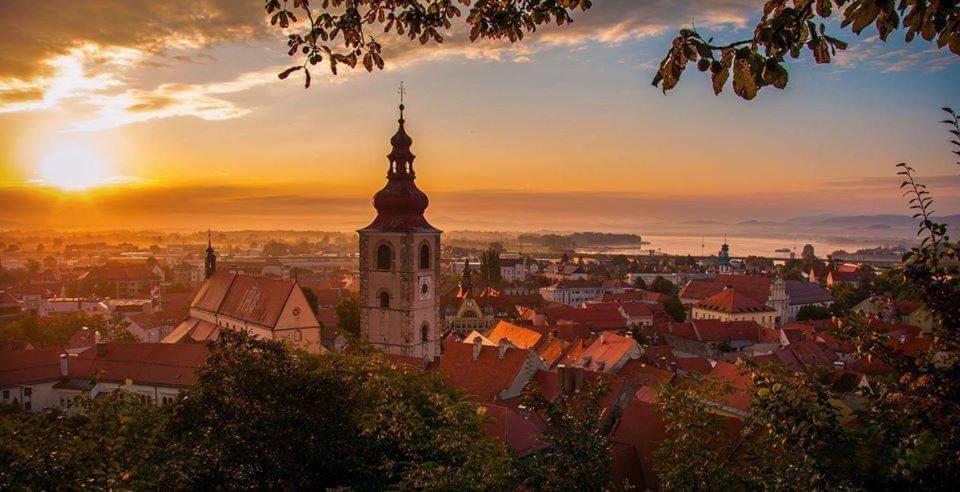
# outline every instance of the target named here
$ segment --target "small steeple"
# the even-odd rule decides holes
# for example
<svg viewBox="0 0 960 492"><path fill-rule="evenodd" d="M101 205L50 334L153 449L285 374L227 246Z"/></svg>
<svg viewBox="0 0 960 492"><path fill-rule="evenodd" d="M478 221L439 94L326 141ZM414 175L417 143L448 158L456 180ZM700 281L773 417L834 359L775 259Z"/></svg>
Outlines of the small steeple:
<svg viewBox="0 0 960 492"><path fill-rule="evenodd" d="M208 247L206 251L205 266L205 279L209 279L216 271L216 266L217 258L214 250L212 246L212 233L208 228Z"/></svg>

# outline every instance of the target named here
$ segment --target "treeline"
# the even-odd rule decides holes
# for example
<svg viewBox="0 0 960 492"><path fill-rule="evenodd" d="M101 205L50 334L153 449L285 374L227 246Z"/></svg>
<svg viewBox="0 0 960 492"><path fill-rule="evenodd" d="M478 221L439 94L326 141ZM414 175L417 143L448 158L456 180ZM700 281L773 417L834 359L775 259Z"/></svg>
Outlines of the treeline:
<svg viewBox="0 0 960 492"><path fill-rule="evenodd" d="M588 246L629 246L642 244L640 235L593 232L578 232L566 235L552 234L522 234L518 236L518 241L523 244L538 245L556 249L569 249Z"/></svg>
<svg viewBox="0 0 960 492"><path fill-rule="evenodd" d="M610 475L609 442L600 431L602 385L551 404L531 393L525 401L552 422L541 439L552 447L529 458L518 458L484 430L485 408L444 384L436 373L394 364L372 349L359 346L350 354L313 355L294 352L281 343L227 331L211 347L211 352L195 383L175 402L158 407L121 391L77 401L81 411L72 416L54 408L35 414L0 407L0 489L68 489L181 490L230 489L491 490L533 488L601 490Z"/></svg>

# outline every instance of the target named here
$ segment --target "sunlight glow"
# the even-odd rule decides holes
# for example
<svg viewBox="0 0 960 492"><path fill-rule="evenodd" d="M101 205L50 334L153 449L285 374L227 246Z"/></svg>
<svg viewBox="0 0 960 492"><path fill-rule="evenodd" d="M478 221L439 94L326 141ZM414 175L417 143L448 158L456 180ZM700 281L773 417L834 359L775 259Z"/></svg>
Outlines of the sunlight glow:
<svg viewBox="0 0 960 492"><path fill-rule="evenodd" d="M47 153L41 160L37 168L39 179L35 182L56 187L64 191L80 191L109 184L113 181L110 168L99 156L87 149L63 148L58 148Z"/></svg>

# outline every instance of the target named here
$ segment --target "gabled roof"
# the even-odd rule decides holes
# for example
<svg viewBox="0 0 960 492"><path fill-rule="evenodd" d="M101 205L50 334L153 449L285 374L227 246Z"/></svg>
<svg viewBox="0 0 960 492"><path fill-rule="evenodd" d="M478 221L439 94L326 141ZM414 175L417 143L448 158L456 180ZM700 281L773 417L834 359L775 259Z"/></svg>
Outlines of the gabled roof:
<svg viewBox="0 0 960 492"><path fill-rule="evenodd" d="M296 281L252 276L223 272L217 272L204 283L190 307L195 309L230 317L269 328L273 328L278 321L284 307L294 289L298 287Z"/></svg>
<svg viewBox="0 0 960 492"><path fill-rule="evenodd" d="M460 343L447 343L438 366L439 374L447 385L462 389L466 394L481 402L489 402L498 399L501 392L511 387L516 380L528 358L532 355L532 351L514 348L507 348L502 359L498 357L499 347L482 346L477 360L473 360L474 344Z"/></svg>
<svg viewBox="0 0 960 492"><path fill-rule="evenodd" d="M602 333L594 338L589 345L585 347L580 357L581 365L588 356L590 359L590 365L584 367L588 369L610 372L615 365L636 350L638 351L639 346L633 338L623 336L612 333Z"/></svg>
<svg viewBox="0 0 960 492"><path fill-rule="evenodd" d="M540 342L542 335L536 331L526 328L504 321L500 321L487 331L484 336L491 341L494 345L499 344L501 339L508 339L515 347L523 349L531 349Z"/></svg>
<svg viewBox="0 0 960 492"><path fill-rule="evenodd" d="M785 281L785 291L789 299L790 306L810 304L827 303L834 302L832 297L819 283L791 280Z"/></svg>

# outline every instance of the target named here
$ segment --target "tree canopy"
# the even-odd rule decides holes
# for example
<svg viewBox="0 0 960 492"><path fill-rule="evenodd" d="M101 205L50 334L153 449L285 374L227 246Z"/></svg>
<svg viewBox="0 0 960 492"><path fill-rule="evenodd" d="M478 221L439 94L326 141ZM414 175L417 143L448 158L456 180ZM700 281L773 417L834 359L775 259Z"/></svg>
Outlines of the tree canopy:
<svg viewBox="0 0 960 492"><path fill-rule="evenodd" d="M787 61L808 52L818 64L829 63L838 50L846 50L847 43L827 33L827 21L838 11L842 19L839 27L859 35L872 25L884 43L893 32L902 29L907 43L919 37L960 55L960 8L955 0L767 0L758 14L759 19L751 37L720 43L693 28L681 29L672 42L652 82L666 92L675 88L688 64L694 63L700 72L709 72L715 93L719 94L731 78L734 92L744 99L753 99L762 88L770 86L783 89L788 83ZM404 37L422 44L441 43L457 28L461 18L469 32L471 42L481 39L505 39L516 43L540 27L552 24L562 26L572 23L574 14L592 8L592 0L326 0L319 2L304 0L265 0L265 11L271 23L287 33L288 55L302 58L302 63L289 67L278 75L282 79L302 70L306 88L311 84L310 67L324 62L335 75L343 64L354 69L359 63L368 71L385 68L385 63L378 35Z"/></svg>

